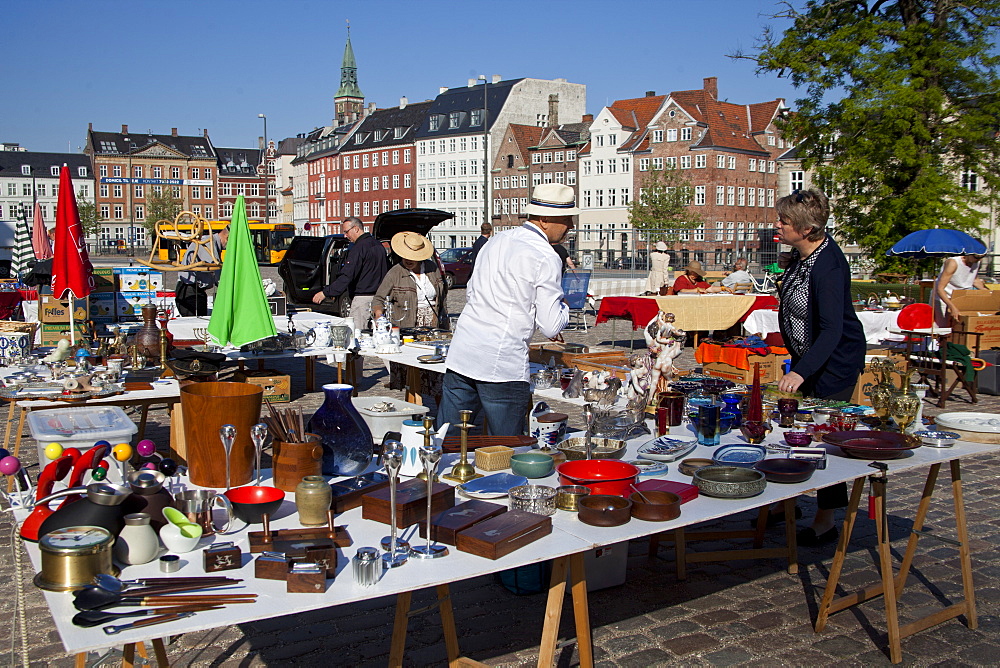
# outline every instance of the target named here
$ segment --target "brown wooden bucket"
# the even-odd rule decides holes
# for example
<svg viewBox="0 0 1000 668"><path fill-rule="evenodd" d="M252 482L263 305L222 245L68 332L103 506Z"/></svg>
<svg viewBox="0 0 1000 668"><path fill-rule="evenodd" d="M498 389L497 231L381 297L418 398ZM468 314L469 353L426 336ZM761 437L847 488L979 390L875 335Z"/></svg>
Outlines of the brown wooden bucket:
<svg viewBox="0 0 1000 668"><path fill-rule="evenodd" d="M273 441L273 461L274 486L287 492L294 492L297 485L305 476L317 476L322 475L322 459L323 451L319 436L315 434L305 433L306 441L291 443Z"/></svg>
<svg viewBox="0 0 1000 668"><path fill-rule="evenodd" d="M189 473L192 484L204 487L226 488L226 455L218 432L223 424L233 424L237 430L237 436L231 452L231 487L247 485L251 481L254 456L254 449L250 436L251 427L259 422L263 392L261 386L236 382L202 382L181 387L180 394L183 413Z"/></svg>

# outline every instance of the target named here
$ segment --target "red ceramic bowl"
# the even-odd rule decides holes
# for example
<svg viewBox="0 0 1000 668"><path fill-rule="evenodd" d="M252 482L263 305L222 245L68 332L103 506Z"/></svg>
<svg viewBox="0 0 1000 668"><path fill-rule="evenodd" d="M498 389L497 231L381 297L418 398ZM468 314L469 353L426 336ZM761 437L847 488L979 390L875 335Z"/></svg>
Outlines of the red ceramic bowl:
<svg viewBox="0 0 1000 668"><path fill-rule="evenodd" d="M231 504L234 516L248 524L262 523L265 514L273 517L275 513L281 505L285 495L284 491L275 487L267 486L244 486L228 490L225 495Z"/></svg>
<svg viewBox="0 0 1000 668"><path fill-rule="evenodd" d="M626 498L632 493L630 486L636 482L640 470L635 466L626 462L605 459L603 460L578 460L564 462L557 467L561 485L583 485L591 489L591 495L612 495Z"/></svg>

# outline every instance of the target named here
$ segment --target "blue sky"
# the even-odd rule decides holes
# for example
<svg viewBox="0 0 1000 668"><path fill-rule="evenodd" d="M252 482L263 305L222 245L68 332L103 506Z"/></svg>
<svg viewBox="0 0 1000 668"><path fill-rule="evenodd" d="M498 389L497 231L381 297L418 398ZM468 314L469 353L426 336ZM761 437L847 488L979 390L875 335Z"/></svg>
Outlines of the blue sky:
<svg viewBox="0 0 1000 668"><path fill-rule="evenodd" d="M5 4L4 63L0 70L0 141L17 142L32 151L79 151L90 121L97 130L114 131L127 124L132 132L169 133L172 126L188 136L207 128L216 146L254 146L263 129L258 113L267 114L269 138L291 136L331 122L348 19L363 93L380 106L396 105L403 94L412 102L435 97L440 86L459 87L478 74L546 78L562 77L587 86L587 112L594 113L615 99L701 87L703 76L718 76L720 98L741 104L783 97L790 103L797 97L787 80L756 75L751 61L732 61L726 54L753 47L765 24L780 30L786 25L767 17L779 9L775 0L616 0L533 0L439 2L370 0L344 9L345 3L305 0L262 1L254 0L15 0Z"/></svg>

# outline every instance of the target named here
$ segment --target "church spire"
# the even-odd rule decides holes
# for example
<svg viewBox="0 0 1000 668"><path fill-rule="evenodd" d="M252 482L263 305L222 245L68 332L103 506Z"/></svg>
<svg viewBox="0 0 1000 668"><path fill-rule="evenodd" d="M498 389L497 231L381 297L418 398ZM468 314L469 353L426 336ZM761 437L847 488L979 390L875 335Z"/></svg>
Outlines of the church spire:
<svg viewBox="0 0 1000 668"><path fill-rule="evenodd" d="M337 98L346 97L364 99L364 96L357 83L357 66L350 37L350 27L348 21L348 30L341 70L341 83L336 95Z"/></svg>

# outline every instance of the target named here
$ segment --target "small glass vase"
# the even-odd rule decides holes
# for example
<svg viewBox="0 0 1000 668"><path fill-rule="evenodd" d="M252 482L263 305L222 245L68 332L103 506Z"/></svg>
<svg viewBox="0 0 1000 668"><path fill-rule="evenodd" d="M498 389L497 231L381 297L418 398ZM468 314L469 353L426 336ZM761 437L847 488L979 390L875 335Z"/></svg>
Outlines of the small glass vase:
<svg viewBox="0 0 1000 668"><path fill-rule="evenodd" d="M315 412L308 425L307 432L320 435L323 451L322 474L328 476L354 476L363 473L368 467L374 455L373 439L369 428L352 403L353 386L346 384L327 384L322 387L325 394L324 404Z"/></svg>
<svg viewBox="0 0 1000 668"><path fill-rule="evenodd" d="M759 444L763 442L770 430L768 423L761 420L743 420L740 426L740 430L749 443L754 444Z"/></svg>

